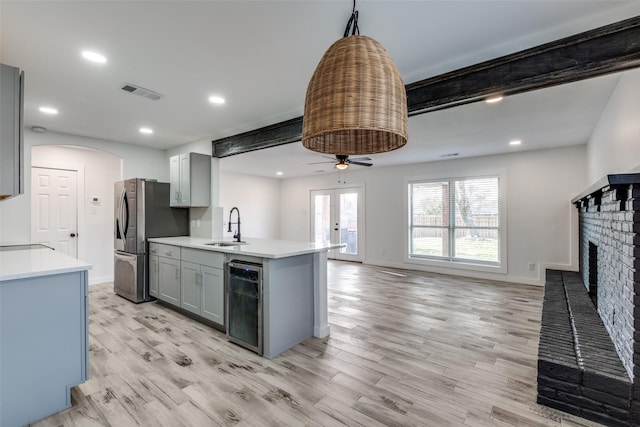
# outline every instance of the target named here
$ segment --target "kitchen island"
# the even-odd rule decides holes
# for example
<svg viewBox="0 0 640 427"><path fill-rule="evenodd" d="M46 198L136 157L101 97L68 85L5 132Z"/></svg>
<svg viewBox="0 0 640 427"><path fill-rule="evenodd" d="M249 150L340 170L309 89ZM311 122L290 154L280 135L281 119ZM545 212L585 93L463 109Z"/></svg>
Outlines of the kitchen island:
<svg viewBox="0 0 640 427"><path fill-rule="evenodd" d="M86 381L88 377L88 300L87 277L90 265L41 245L0 246L0 425L4 427L23 426L71 406L70 388Z"/></svg>
<svg viewBox="0 0 640 427"><path fill-rule="evenodd" d="M212 239L185 237L155 238L147 239L150 243L150 294L164 302L196 314L215 323L226 331L228 326L225 316L224 270L227 263L233 261L253 263L262 267L262 347L264 356L271 358L309 337L325 337L329 335L327 299L327 251L345 246L340 244L319 244L304 242L264 239L247 239L244 243L235 245L230 241L214 245Z"/></svg>

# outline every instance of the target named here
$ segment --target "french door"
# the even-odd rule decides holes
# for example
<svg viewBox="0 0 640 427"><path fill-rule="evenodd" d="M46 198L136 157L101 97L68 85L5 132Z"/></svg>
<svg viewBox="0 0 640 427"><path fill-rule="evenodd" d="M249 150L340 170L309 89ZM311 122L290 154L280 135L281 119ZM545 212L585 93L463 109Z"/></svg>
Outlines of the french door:
<svg viewBox="0 0 640 427"><path fill-rule="evenodd" d="M364 187L352 187L347 188L319 190L311 190L311 232L312 240L317 243L337 243L346 244L344 248L329 250L328 258L362 262L364 258Z"/></svg>

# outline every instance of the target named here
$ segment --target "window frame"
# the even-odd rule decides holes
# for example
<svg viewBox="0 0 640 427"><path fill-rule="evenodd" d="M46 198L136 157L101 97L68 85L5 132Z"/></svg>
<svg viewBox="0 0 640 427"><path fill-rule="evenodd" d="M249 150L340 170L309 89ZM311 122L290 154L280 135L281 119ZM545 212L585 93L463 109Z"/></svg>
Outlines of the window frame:
<svg viewBox="0 0 640 427"><path fill-rule="evenodd" d="M480 173L471 173L467 175L446 177L438 176L429 176L409 177L405 178L405 254L405 262L436 267L481 271L496 273L507 273L507 218L506 181L504 171L484 171ZM483 178L498 178L498 201L499 205L498 216L498 225L497 229L499 237L498 243L499 247L498 262L487 261L464 258L431 256L427 255L411 255L412 216L412 184L435 182L448 182L450 186L458 181ZM456 227L455 223L440 227L447 233L450 240L454 237L456 228L467 228L465 227ZM451 191L449 197L449 206L455 196ZM453 210L455 213L455 201L453 201Z"/></svg>

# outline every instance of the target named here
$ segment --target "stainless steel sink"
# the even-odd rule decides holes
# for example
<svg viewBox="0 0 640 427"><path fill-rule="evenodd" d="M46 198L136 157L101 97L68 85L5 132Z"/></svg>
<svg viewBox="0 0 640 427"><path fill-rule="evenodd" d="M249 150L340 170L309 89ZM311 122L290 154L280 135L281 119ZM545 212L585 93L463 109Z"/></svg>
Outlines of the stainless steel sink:
<svg viewBox="0 0 640 427"><path fill-rule="evenodd" d="M206 243L205 245L217 247L226 247L237 246L247 243L245 242L233 242L225 241L221 241L219 242L214 242Z"/></svg>

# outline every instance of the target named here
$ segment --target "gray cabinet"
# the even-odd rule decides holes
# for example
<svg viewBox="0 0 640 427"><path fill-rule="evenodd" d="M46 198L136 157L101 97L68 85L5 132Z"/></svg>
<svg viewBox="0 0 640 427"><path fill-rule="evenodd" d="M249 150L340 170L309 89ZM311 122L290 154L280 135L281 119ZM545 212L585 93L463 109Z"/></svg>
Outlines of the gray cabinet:
<svg viewBox="0 0 640 427"><path fill-rule="evenodd" d="M170 203L170 207L207 207L210 205L211 191L211 157L205 154L193 153L174 155L170 159L170 190L171 194Z"/></svg>
<svg viewBox="0 0 640 427"><path fill-rule="evenodd" d="M181 307L196 314L200 314L201 310L202 279L201 272L201 265L181 260Z"/></svg>
<svg viewBox="0 0 640 427"><path fill-rule="evenodd" d="M4 427L15 427L25 425L72 406L70 388L86 381L88 377L88 301L87 270L79 271L4 281L0 281L0 392L0 425Z"/></svg>
<svg viewBox="0 0 640 427"><path fill-rule="evenodd" d="M157 273L158 279L158 285L157 298L172 304L179 306L181 301L180 290L180 280L181 276L180 265L180 255L181 251L179 247L161 244L150 244L150 252L155 250L159 253L156 255L152 253L152 256L158 256L158 261ZM152 287L150 275L150 288Z"/></svg>
<svg viewBox="0 0 640 427"><path fill-rule="evenodd" d="M202 292L201 315L206 318L221 325L225 325L225 320L224 309L225 305L224 296L224 270L221 268L216 268L205 266L201 266L201 272L203 279Z"/></svg>
<svg viewBox="0 0 640 427"><path fill-rule="evenodd" d="M223 269L225 258L224 254L215 252L183 248L181 258L181 308L199 315L220 325L224 325L224 273Z"/></svg>
<svg viewBox="0 0 640 427"><path fill-rule="evenodd" d="M24 188L23 124L24 73L17 68L0 63L0 91L1 95L0 101L0 200L23 193Z"/></svg>
<svg viewBox="0 0 640 427"><path fill-rule="evenodd" d="M159 290L159 256L155 255L149 255L149 295L153 297L158 298Z"/></svg>

